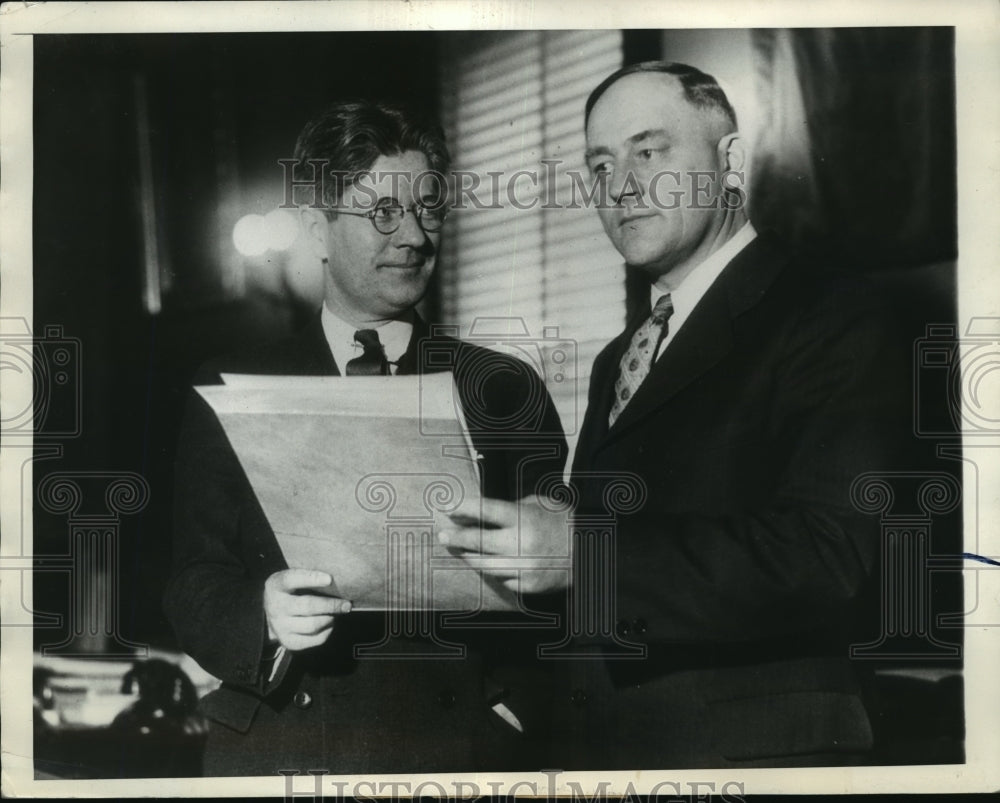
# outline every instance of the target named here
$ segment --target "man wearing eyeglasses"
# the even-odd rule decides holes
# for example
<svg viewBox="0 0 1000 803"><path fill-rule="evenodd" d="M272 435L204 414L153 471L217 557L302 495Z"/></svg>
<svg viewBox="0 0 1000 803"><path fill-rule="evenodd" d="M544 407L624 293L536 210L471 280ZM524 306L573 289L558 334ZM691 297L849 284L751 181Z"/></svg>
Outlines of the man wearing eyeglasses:
<svg viewBox="0 0 1000 803"><path fill-rule="evenodd" d="M351 602L315 593L332 580L325 572L288 568L257 501L211 410L196 396L191 399L178 452L175 569L164 603L184 648L223 684L202 702L212 723L205 758L206 775L264 775L287 771L324 770L331 774L400 773L525 769L529 747L543 721L538 702L522 704L519 697L544 688L544 678L529 667L531 647L516 630L438 631L445 640L467 646L465 658L435 657L428 640L400 639L396 653L413 652L418 658L356 659L355 645L378 643L387 633L384 613L350 612ZM453 370L475 448L482 456L482 493L510 501L533 493L540 478L561 474L567 449L558 417L540 378L528 367L507 356L431 332L413 308L425 294L435 266L444 218L441 177L448 165L448 152L439 130L386 103L353 102L334 105L304 128L295 149L300 177L319 178L320 197L300 209L308 249L324 268L324 304L303 332L265 352L215 364L197 384L216 381L222 371L282 375L388 375ZM448 359L421 365L421 342ZM391 443L371 446L391 455Z"/></svg>

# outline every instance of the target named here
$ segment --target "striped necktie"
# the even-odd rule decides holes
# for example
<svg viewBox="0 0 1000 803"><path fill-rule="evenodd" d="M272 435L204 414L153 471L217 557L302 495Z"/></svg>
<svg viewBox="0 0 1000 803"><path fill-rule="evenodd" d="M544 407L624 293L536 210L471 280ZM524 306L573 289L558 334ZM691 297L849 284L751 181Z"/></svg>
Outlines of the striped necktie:
<svg viewBox="0 0 1000 803"><path fill-rule="evenodd" d="M615 385L615 398L609 417L609 426L613 425L634 395L650 371L661 342L668 332L668 321L674 310L669 292L658 299L649 317L636 331L620 364L619 373Z"/></svg>

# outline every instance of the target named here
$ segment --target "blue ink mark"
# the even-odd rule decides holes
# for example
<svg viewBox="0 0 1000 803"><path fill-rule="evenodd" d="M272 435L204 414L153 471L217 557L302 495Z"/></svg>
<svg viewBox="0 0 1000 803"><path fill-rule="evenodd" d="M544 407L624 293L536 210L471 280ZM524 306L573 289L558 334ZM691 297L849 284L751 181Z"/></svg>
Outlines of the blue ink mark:
<svg viewBox="0 0 1000 803"><path fill-rule="evenodd" d="M990 558L972 553L962 553L962 557L966 559L974 560L991 565L1000 567L1000 561L995 560Z"/></svg>

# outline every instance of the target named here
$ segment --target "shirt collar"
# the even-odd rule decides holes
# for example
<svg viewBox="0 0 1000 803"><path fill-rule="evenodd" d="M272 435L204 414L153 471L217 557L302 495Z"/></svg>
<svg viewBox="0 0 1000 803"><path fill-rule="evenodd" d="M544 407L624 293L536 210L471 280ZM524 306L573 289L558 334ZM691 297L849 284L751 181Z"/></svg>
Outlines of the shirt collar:
<svg viewBox="0 0 1000 803"><path fill-rule="evenodd" d="M353 339L358 327L345 321L332 313L324 303L321 314L321 324L329 347L339 370L343 373L348 361L362 354L362 347ZM363 328L371 328L377 330L387 358L392 363L397 362L407 350L412 336L413 329L412 310L405 318L391 320L377 326L373 325Z"/></svg>
<svg viewBox="0 0 1000 803"><path fill-rule="evenodd" d="M676 320L678 312L688 312L694 308L728 263L756 237L757 233L752 224L748 221L742 228L706 259L695 267L684 279L678 287L671 291L654 283L650 291L651 305L655 305L656 301L665 293L670 292L675 312L672 319Z"/></svg>

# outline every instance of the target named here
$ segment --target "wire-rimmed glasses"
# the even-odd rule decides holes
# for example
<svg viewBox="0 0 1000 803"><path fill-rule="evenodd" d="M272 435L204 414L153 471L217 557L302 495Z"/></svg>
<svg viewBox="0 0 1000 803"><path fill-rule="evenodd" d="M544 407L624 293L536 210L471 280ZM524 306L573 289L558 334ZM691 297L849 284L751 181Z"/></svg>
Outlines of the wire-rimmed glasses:
<svg viewBox="0 0 1000 803"><path fill-rule="evenodd" d="M399 229L407 212L414 214L423 231L429 233L435 233L440 231L448 214L449 209L445 205L433 206L427 206L417 203L408 208L396 203L388 203L363 212L350 211L337 207L327 210L328 212L368 218L379 233L386 235L392 234Z"/></svg>

